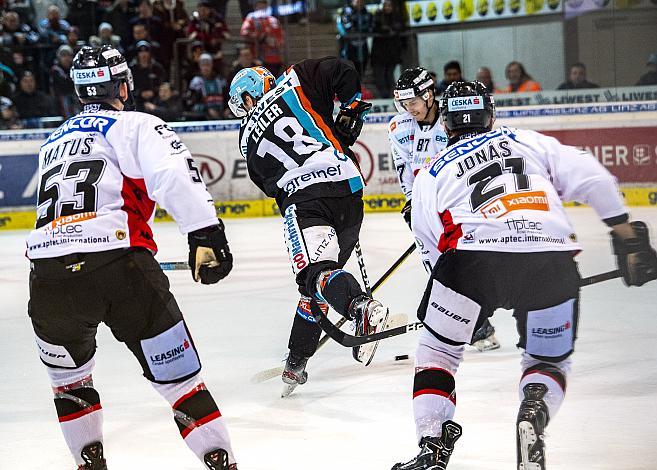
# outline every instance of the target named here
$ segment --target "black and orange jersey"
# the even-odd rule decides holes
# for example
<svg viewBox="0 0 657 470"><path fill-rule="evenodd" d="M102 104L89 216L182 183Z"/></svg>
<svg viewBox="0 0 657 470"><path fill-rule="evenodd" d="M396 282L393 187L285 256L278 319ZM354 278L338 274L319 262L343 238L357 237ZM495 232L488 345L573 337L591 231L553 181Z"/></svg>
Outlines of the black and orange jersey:
<svg viewBox="0 0 657 470"><path fill-rule="evenodd" d="M322 197L339 197L362 191L363 181L359 170L348 149L344 147L334 132L333 110L335 96L345 107L360 97L360 80L356 71L350 63L334 57L328 57L321 59L307 59L289 68L277 81L276 86L259 99L255 107L242 121L239 137L241 155L246 158L249 177L266 195L275 198L282 212L291 204Z"/></svg>

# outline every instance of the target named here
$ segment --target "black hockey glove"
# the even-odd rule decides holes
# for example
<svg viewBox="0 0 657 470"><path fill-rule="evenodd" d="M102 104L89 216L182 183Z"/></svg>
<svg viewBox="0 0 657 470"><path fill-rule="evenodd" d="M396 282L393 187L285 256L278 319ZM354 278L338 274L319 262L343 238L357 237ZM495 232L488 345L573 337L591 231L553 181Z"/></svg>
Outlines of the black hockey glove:
<svg viewBox="0 0 657 470"><path fill-rule="evenodd" d="M218 219L218 225L208 227L188 233L189 253L189 263L194 281L198 282L200 280L202 284L213 284L226 277L232 269L233 263L233 257L230 252L224 230L224 225L222 221Z"/></svg>
<svg viewBox="0 0 657 470"><path fill-rule="evenodd" d="M372 104L361 100L355 100L348 106L340 109L335 121L335 130L342 143L348 147L355 143L362 129L365 118L372 108Z"/></svg>
<svg viewBox="0 0 657 470"><path fill-rule="evenodd" d="M618 267L627 286L640 286L652 280L657 279L657 254L650 244L648 228L644 222L636 221L630 223L636 235L632 238L622 238L613 230L610 232L614 253L616 255Z"/></svg>
<svg viewBox="0 0 657 470"><path fill-rule="evenodd" d="M403 217L409 228L411 228L411 212L412 208L411 203L411 199L410 199L408 200L407 200L401 211L401 213Z"/></svg>

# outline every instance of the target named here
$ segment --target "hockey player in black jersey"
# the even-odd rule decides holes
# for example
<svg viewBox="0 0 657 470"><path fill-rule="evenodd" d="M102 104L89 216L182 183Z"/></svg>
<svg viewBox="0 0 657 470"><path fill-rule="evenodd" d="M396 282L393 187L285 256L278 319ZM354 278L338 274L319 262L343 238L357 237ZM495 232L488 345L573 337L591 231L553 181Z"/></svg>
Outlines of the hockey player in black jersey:
<svg viewBox="0 0 657 470"><path fill-rule="evenodd" d="M289 341L289 354L282 378L287 385L282 394L288 395L296 385L307 381L306 362L316 351L321 330L310 313L310 301L317 302L324 311L330 306L343 316L355 321L357 334L370 334L384 327L388 312L380 303L366 295L353 275L343 269L357 241L363 216L362 188L364 183L355 157L349 148L358 136L371 105L360 100L360 80L351 63L332 57L320 59L309 59L292 66L277 81L264 67L242 69L231 82L229 106L236 116L243 117L239 137L240 152L247 162L249 177L266 195L275 199L284 219L284 235L293 272L301 295L297 306ZM353 350L355 359L369 365L376 347L376 342ZM341 103L341 109L334 123L332 115L335 95Z"/></svg>
<svg viewBox="0 0 657 470"><path fill-rule="evenodd" d="M155 390L169 402L177 428L189 449L211 470L238 470L225 422L200 373L201 366L196 347L166 278L153 256L158 250L153 238L152 223L156 202L170 213L188 239L193 280L212 285L228 275L233 263L221 220L217 219L211 196L193 166L192 156L172 129L157 116L127 111L131 103L132 75L122 54L108 45L99 48L83 47L74 58L70 74L84 109L53 132L39 151L39 184L36 227L27 238L27 255L31 261L29 313L35 333L40 357L46 367L51 381L56 411L67 444L80 470L107 470L107 465L103 452L102 405L92 377L98 323L105 322L114 336L132 351ZM46 456L26 457L29 468L49 468Z"/></svg>
<svg viewBox="0 0 657 470"><path fill-rule="evenodd" d="M631 222L613 177L592 155L536 132L502 127L492 131L495 115L494 101L480 82L455 82L441 96L440 115L449 138L448 147L419 172L413 185L412 230L422 250L423 261L432 266L431 276L417 314L423 325L416 354L413 396L413 408L420 453L410 461L393 465L393 470L445 470L462 428L452 421L456 406L456 373L463 357L464 345L472 342L474 332L498 308L513 309L520 338L518 345L522 349L521 376L518 388L520 403L516 422L517 470L546 470L545 429L558 411L564 399L578 327L580 278L573 255L581 250L561 201L587 202L611 229L612 241L620 270L627 285L641 285L657 277L657 255L650 245L647 228L643 222ZM510 221L521 219L533 222L509 236Z"/></svg>

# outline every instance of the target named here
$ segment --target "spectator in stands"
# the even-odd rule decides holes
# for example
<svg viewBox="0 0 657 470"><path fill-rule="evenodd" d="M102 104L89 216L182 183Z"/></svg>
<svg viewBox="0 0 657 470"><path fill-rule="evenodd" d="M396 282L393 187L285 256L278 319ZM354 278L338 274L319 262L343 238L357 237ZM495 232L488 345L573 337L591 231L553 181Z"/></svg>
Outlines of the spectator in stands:
<svg viewBox="0 0 657 470"><path fill-rule="evenodd" d="M70 70L74 54L73 48L65 44L59 47L57 51L55 63L50 70L50 93L55 97L55 111L60 115L66 118L73 116L80 110L79 101L76 95L74 85L70 75Z"/></svg>
<svg viewBox="0 0 657 470"><path fill-rule="evenodd" d="M50 5L47 10L47 16L39 24L39 30L42 40L45 44L58 46L67 42L67 34L70 28L70 24L65 20L60 18L60 11L58 7L54 5Z"/></svg>
<svg viewBox="0 0 657 470"><path fill-rule="evenodd" d="M509 83L509 85L501 91L506 93L513 92L534 92L542 90L541 85L532 78L526 71L524 67L520 62L512 61L506 66L505 75Z"/></svg>
<svg viewBox="0 0 657 470"><path fill-rule="evenodd" d="M163 37L164 27L161 19L153 14L153 9L150 0L139 0L137 4L137 15L130 20L131 25L141 24L145 26L150 40L159 44L161 44ZM140 41L134 37L135 43ZM167 55L167 51L163 51L163 55Z"/></svg>
<svg viewBox="0 0 657 470"><path fill-rule="evenodd" d="M28 46L36 44L39 40L39 34L33 30L28 24L22 23L21 24L19 15L13 11L6 11L2 17L2 23L0 35L0 45L9 47L16 46Z"/></svg>
<svg viewBox="0 0 657 470"><path fill-rule="evenodd" d="M248 14L241 27L240 34L251 45L253 56L261 61L265 67L269 69L276 78L283 70L283 42L284 40L283 31L279 21L267 12L268 5L267 0L255 0L254 11Z"/></svg>
<svg viewBox="0 0 657 470"><path fill-rule="evenodd" d="M71 26L67 35L67 39L66 44L73 49L74 53L77 53L82 46L86 45L86 42L80 38L79 30L76 26Z"/></svg>
<svg viewBox="0 0 657 470"><path fill-rule="evenodd" d="M134 41L126 50L124 54L128 63L132 62L137 57L137 44L141 41L148 41L151 47L151 54L155 59L159 59L161 54L160 53L159 43L151 40L147 27L141 23L133 24L132 31Z"/></svg>
<svg viewBox="0 0 657 470"><path fill-rule="evenodd" d="M166 30L168 28L174 31L176 37L186 37L186 31L189 21L189 15L185 9L185 5L183 1L164 0L155 0L153 3L153 14L161 19Z"/></svg>
<svg viewBox="0 0 657 470"><path fill-rule="evenodd" d="M107 10L103 16L103 21L112 25L114 33L120 36L122 47L125 51L132 43L132 29L130 23L130 19L135 15L135 11L131 1L129 0L115 0L113 5Z"/></svg>
<svg viewBox="0 0 657 470"><path fill-rule="evenodd" d="M179 121L182 116L182 103L180 98L173 90L169 82L163 82L158 89L158 96L154 102L145 102L145 111L149 113L157 116L163 120L168 122Z"/></svg>
<svg viewBox="0 0 657 470"><path fill-rule="evenodd" d="M657 85L657 53L654 53L649 56L646 66L647 65L649 71L642 75L636 85L638 86L649 85Z"/></svg>
<svg viewBox="0 0 657 470"><path fill-rule="evenodd" d="M225 96L228 85L225 79L215 73L213 69L213 57L207 53L203 53L199 59L200 75L193 78L189 85L189 89L188 102L192 111L201 115L205 116L206 119L221 119L228 115L225 106Z"/></svg>
<svg viewBox="0 0 657 470"><path fill-rule="evenodd" d="M15 83L17 81L15 72L9 67L1 63L0 64L0 96L9 97L13 95Z"/></svg>
<svg viewBox="0 0 657 470"><path fill-rule="evenodd" d="M79 27L81 36L87 38L94 34L101 19L101 14L98 8L98 2L93 0L67 0L68 8L68 13L62 13L65 17L69 24L75 25Z"/></svg>
<svg viewBox="0 0 657 470"><path fill-rule="evenodd" d="M2 2L3 10L16 12L19 15L20 23L29 25L33 27L38 24L34 0L5 0ZM47 4L52 4L56 1L49 0Z"/></svg>
<svg viewBox="0 0 657 470"><path fill-rule="evenodd" d="M232 64L231 69L228 75L227 82L231 83L233 78L238 72L244 68L254 67L262 65L262 62L254 57L253 53L250 46L245 45L241 45L237 47L238 54L237 58Z"/></svg>
<svg viewBox="0 0 657 470"><path fill-rule="evenodd" d="M491 70L487 66L482 66L477 70L476 75L476 80L482 83L490 94L494 93L499 91L495 87L492 76Z"/></svg>
<svg viewBox="0 0 657 470"><path fill-rule="evenodd" d="M465 81L462 74L460 63L457 61L450 61L445 64L443 68L444 72L444 78L435 87L437 95L441 95L447 88L451 83L459 81Z"/></svg>
<svg viewBox="0 0 657 470"><path fill-rule="evenodd" d="M197 5L197 10L193 15L188 26L187 34L190 39L199 41L203 44L204 50L212 55L214 60L218 63L222 60L221 46L223 41L229 37L228 27L225 22L212 7L210 0L200 0Z"/></svg>
<svg viewBox="0 0 657 470"><path fill-rule="evenodd" d="M576 89L580 89L599 88L599 85L592 83L587 80L586 69L585 65L582 63L576 63L570 66L568 79L557 87L559 90Z"/></svg>
<svg viewBox="0 0 657 470"><path fill-rule="evenodd" d="M390 98L395 84L393 73L397 65L401 63L401 59L404 52L403 47L405 42L400 35L406 28L403 17L394 13L392 0L384 0L381 8L374 14L374 25L373 29L375 34L372 45L371 61L376 87L381 98Z"/></svg>
<svg viewBox="0 0 657 470"><path fill-rule="evenodd" d="M199 58L205 52L203 44L199 41L194 41L189 44L187 51L183 60L182 71L183 85L181 89L186 89L188 85L195 76L200 75Z"/></svg>
<svg viewBox="0 0 657 470"><path fill-rule="evenodd" d="M24 120L32 120L26 123L26 127L39 127L35 119L55 115L52 99L49 95L37 89L37 85L35 77L31 72L25 72L22 76L19 82L19 88L12 98L12 100L20 112L20 118Z"/></svg>
<svg viewBox="0 0 657 470"><path fill-rule="evenodd" d="M146 102L153 102L156 96L158 89L162 82L166 80L166 73L161 64L154 60L151 54L151 45L146 41L141 41L136 44L137 56L131 63L130 67L133 75L136 105L138 111L143 111Z"/></svg>
<svg viewBox="0 0 657 470"><path fill-rule="evenodd" d="M352 61L359 75L363 77L366 70L369 59L369 52L367 40L368 35L372 32L373 26L373 18L371 13L366 9L364 0L352 0L351 5L345 7L337 19L337 27L339 39L340 53L340 57Z"/></svg>
<svg viewBox="0 0 657 470"><path fill-rule="evenodd" d="M89 41L89 45L98 47L102 45L110 45L115 48L121 52L123 52L123 49L121 45L121 38L117 35L113 35L113 28L111 24L106 22L102 22L98 28L98 35L90 36Z"/></svg>
<svg viewBox="0 0 657 470"><path fill-rule="evenodd" d="M0 130L10 130L19 129L23 127L19 119L19 117L13 102L8 98L4 96L0 96Z"/></svg>

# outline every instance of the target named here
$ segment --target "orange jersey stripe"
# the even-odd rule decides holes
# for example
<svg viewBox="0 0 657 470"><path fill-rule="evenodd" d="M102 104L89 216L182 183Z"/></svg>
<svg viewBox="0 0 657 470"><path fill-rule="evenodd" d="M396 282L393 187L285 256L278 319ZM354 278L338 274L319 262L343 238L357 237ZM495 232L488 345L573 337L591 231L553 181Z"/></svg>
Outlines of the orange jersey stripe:
<svg viewBox="0 0 657 470"><path fill-rule="evenodd" d="M300 100L302 106L304 110L308 112L312 117L316 124L323 132L327 138L340 153L344 153L343 149L338 139L334 135L329 127L325 124L323 120L313 109L308 99L305 95L301 87L298 86L294 88Z"/></svg>

